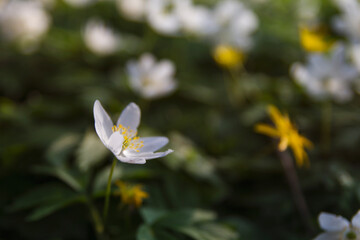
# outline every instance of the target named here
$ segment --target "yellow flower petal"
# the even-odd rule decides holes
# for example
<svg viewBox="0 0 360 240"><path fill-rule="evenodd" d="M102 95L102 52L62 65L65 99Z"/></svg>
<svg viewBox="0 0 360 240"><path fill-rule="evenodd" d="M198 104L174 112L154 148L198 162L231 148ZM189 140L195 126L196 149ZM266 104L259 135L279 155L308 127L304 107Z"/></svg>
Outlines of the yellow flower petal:
<svg viewBox="0 0 360 240"><path fill-rule="evenodd" d="M302 136L300 136L303 143L304 147L311 148L313 147L313 143L311 141L306 138Z"/></svg>
<svg viewBox="0 0 360 240"><path fill-rule="evenodd" d="M278 130L271 126L266 124L257 124L255 127L255 131L262 134L267 135L271 137L279 137L280 135L278 131Z"/></svg>
<svg viewBox="0 0 360 240"><path fill-rule="evenodd" d="M270 126L266 124L257 124L255 127L255 131L269 136L275 138L279 138L279 142L278 147L279 151L285 151L289 146L292 150L298 167L305 165L303 164L309 165L309 160L305 148L310 148L313 146L312 142L303 136L299 134L297 129L291 122L288 115L286 114L283 115L275 106L271 105L268 108L269 115L275 126L275 127Z"/></svg>
<svg viewBox="0 0 360 240"><path fill-rule="evenodd" d="M288 116L285 114L286 115L282 115L278 109L274 106L273 105L269 105L268 108L268 112L271 119L279 131L285 130L285 131L289 130L292 126Z"/></svg>
<svg viewBox="0 0 360 240"><path fill-rule="evenodd" d="M289 139L286 137L282 137L279 142L278 147L279 151L285 151L287 148L289 144Z"/></svg>
<svg viewBox="0 0 360 240"><path fill-rule="evenodd" d="M239 50L232 47L228 45L218 45L215 49L213 53L214 60L220 65L227 68L235 68L241 66L244 60L244 54Z"/></svg>
<svg viewBox="0 0 360 240"><path fill-rule="evenodd" d="M300 30L300 42L302 46L306 51L313 52L324 52L329 50L333 45L333 41L329 41L327 38L326 34L318 28L316 29L311 30L311 29L305 27L301 27Z"/></svg>
<svg viewBox="0 0 360 240"><path fill-rule="evenodd" d="M148 194L142 190L142 185L132 185L125 183L121 181L116 181L116 185L118 186L120 191L118 193L121 197L122 203L131 206L140 207L142 204L144 198L148 198Z"/></svg>

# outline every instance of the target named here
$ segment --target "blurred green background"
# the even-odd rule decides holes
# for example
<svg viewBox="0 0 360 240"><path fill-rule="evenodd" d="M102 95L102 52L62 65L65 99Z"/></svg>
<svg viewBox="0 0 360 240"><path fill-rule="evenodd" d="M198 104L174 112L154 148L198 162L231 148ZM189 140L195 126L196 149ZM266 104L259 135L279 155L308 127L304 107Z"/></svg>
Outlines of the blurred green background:
<svg viewBox="0 0 360 240"><path fill-rule="evenodd" d="M309 98L301 87L293 81L289 69L294 62L305 62L306 54L299 42L298 27L303 20L299 14L299 4L307 4L302 1L281 0L271 1L261 0L243 2L258 17L258 27L251 37L252 47L246 50L243 68L233 71L217 65L212 56L215 43L208 37L199 37L182 33L170 36L157 32L144 20L132 21L119 12L114 1L96 1L78 6L59 0L40 2L49 18L48 29L36 42L10 39L4 29L0 43L0 240L19 239L98 239L86 199L90 197L95 208L102 212L107 177L113 156L102 144L95 133L92 107L97 98L115 121L128 102L136 102L143 112L139 132L140 136L166 135L170 140L168 147L175 151L164 158L150 160L145 165L117 164L114 179L141 184L149 196L139 209L121 206L121 197L112 194L109 217L106 224L107 239L167 240L296 239L312 239L319 231L317 217L322 210L350 217L358 210L360 201L359 157L360 123L360 99L358 95L346 104L332 103L330 149L322 149L323 103ZM309 151L310 167L297 169L302 189L310 210L314 232L307 232L295 205L273 142L268 138L254 132L254 124L269 121L266 111L267 104L273 104L288 113L302 134L311 140L315 147ZM175 67L176 90L166 96L149 100L134 92L129 85L129 75L125 68L128 61L138 59L144 51L151 53L158 59L170 59ZM97 55L84 42L84 27L89 19L100 19L115 32L121 33L124 47L109 54ZM327 26L331 37L345 41L344 37L334 32L330 21L340 11L332 1L309 1L318 7L316 20ZM199 0L194 3L212 8L221 1ZM0 20L10 25L3 12L9 2L1 0Z"/></svg>

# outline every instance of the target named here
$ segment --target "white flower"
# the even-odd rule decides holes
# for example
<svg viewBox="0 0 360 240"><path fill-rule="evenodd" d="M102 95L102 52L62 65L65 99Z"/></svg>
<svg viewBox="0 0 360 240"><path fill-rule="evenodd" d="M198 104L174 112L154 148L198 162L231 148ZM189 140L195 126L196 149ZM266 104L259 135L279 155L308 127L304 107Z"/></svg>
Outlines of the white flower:
<svg viewBox="0 0 360 240"><path fill-rule="evenodd" d="M50 17L44 9L40 2L32 1L24 1L12 0L2 6L0 12L0 23L2 32L4 36L7 40L14 41L18 43L25 48L30 47L38 42L38 41L47 31L49 27L50 23Z"/></svg>
<svg viewBox="0 0 360 240"><path fill-rule="evenodd" d="M252 43L251 38L251 34L255 31L258 26L258 20L255 14L241 3L237 1L233 0L226 0L218 3L214 11L214 16L218 26L217 25L218 30L215 36L218 42L238 47L244 50L250 49Z"/></svg>
<svg viewBox="0 0 360 240"><path fill-rule="evenodd" d="M152 28L160 33L169 35L173 35L177 34L180 30L182 25L178 14L177 9L179 5L182 0L148 0L147 13L147 17L148 21Z"/></svg>
<svg viewBox="0 0 360 240"><path fill-rule="evenodd" d="M145 14L147 5L147 0L117 0L116 3L119 11L127 18L131 20L135 20L137 21L142 20Z"/></svg>
<svg viewBox="0 0 360 240"><path fill-rule="evenodd" d="M115 126L109 116L103 108L100 102L97 99L94 104L94 109L95 129L100 139L107 148L114 154L116 158L123 162L137 164L144 164L148 160L165 156L174 151L170 149L164 152L153 153L157 150L164 146L168 143L168 138L164 137L143 137L141 138L137 136L137 129L140 122L140 108L134 103L130 103L122 112Z"/></svg>
<svg viewBox="0 0 360 240"><path fill-rule="evenodd" d="M160 97L168 94L174 91L177 85L175 80L173 77L175 70L175 66L171 61L167 60L163 60L156 63L155 57L150 54L146 53L141 56L139 62L130 61L127 65L128 74L129 74L130 85L135 92L139 93L142 97L150 99Z"/></svg>
<svg viewBox="0 0 360 240"><path fill-rule="evenodd" d="M358 70L360 71L360 44L353 44L351 47L351 56L354 63Z"/></svg>
<svg viewBox="0 0 360 240"><path fill-rule="evenodd" d="M188 33L195 35L208 35L215 32L216 28L216 24L213 18L212 14L210 10L202 6L194 6L191 0L182 0L177 6L177 13L180 19L182 30Z"/></svg>
<svg viewBox="0 0 360 240"><path fill-rule="evenodd" d="M305 88L310 95L315 98L320 100L332 98L336 101L343 102L351 99L353 93L351 89L353 82L358 75L358 71L353 66L349 65L345 62L345 49L343 45L340 45L334 49L330 58L321 54L310 54L308 57L308 62L306 66L298 63L294 64L292 68L292 73L296 81Z"/></svg>
<svg viewBox="0 0 360 240"><path fill-rule="evenodd" d="M346 219L341 216L336 215L328 213L321 213L319 216L319 222L320 226L325 232L317 236L314 240L351 240L349 239L356 240L360 240L360 210L352 219L351 223Z"/></svg>
<svg viewBox="0 0 360 240"><path fill-rule="evenodd" d="M93 20L88 21L85 27L83 36L86 45L90 50L96 54L101 55L106 55L114 53L118 48L120 44L120 37L116 34L111 29L104 25L104 23L99 20L91 19Z"/></svg>
<svg viewBox="0 0 360 240"><path fill-rule="evenodd" d="M335 0L335 1L341 9L343 14L334 19L334 23L335 27L338 31L347 35L350 39L351 40L355 42L359 42L360 40L360 5L358 1L356 0Z"/></svg>

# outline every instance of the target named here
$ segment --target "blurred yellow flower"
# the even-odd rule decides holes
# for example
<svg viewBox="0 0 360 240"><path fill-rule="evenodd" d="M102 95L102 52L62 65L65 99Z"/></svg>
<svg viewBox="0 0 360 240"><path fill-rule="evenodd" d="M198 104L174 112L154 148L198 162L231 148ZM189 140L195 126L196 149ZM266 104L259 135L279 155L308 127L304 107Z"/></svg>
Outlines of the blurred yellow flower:
<svg viewBox="0 0 360 240"><path fill-rule="evenodd" d="M278 147L279 151L285 151L289 147L291 148L295 156L296 163L300 167L304 165L304 164L309 165L309 160L304 148L312 148L312 143L308 139L298 133L298 131L295 127L291 122L287 114L282 115L278 109L275 106L271 105L268 108L268 112L273 123L274 123L275 127L265 124L257 124L255 127L255 131L262 134L278 139L279 139Z"/></svg>
<svg viewBox="0 0 360 240"><path fill-rule="evenodd" d="M318 28L314 29L310 29L306 27L300 27L300 41L302 46L306 51L311 52L325 52L329 50L333 45L334 42L328 39L326 35L322 30Z"/></svg>
<svg viewBox="0 0 360 240"><path fill-rule="evenodd" d="M117 181L114 183L118 186L119 190L117 194L121 196L122 203L126 205L132 206L139 207L142 205L143 199L148 198L149 195L144 191L142 189L142 185L138 184L134 185L129 184L122 181Z"/></svg>
<svg viewBox="0 0 360 240"><path fill-rule="evenodd" d="M244 54L239 50L228 45L218 45L215 49L213 53L213 56L216 62L220 65L224 67L232 69L241 66L244 60Z"/></svg>

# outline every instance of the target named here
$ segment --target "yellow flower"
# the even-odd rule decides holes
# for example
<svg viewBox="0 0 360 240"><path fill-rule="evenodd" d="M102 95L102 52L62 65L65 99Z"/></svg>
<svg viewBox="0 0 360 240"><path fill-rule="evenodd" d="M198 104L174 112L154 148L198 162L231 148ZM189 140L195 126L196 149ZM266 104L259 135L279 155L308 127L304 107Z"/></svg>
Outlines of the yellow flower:
<svg viewBox="0 0 360 240"><path fill-rule="evenodd" d="M142 205L143 199L148 198L149 195L144 191L142 189L142 185L138 184L137 185L133 185L126 183L122 181L116 181L115 183L118 187L120 192L116 193L121 196L122 202L124 204L131 206L139 207Z"/></svg>
<svg viewBox="0 0 360 240"><path fill-rule="evenodd" d="M312 147L312 143L306 138L298 133L298 131L295 127L291 122L287 114L281 114L279 110L274 106L270 105L268 108L268 112L273 123L274 123L275 127L265 124L257 124L255 127L255 131L262 134L278 139L279 139L278 147L279 151L285 151L289 147L291 148L295 156L296 163L300 167L304 165L304 164L309 165L309 160L305 148L309 148Z"/></svg>
<svg viewBox="0 0 360 240"><path fill-rule="evenodd" d="M333 45L333 41L330 41L327 37L325 33L318 28L314 29L310 29L305 27L300 27L300 41L302 46L306 51L313 52L325 52L329 50Z"/></svg>
<svg viewBox="0 0 360 240"><path fill-rule="evenodd" d="M228 45L218 45L215 49L213 53L214 60L220 65L229 69L236 68L242 65L242 64L244 60L244 54L239 50Z"/></svg>

